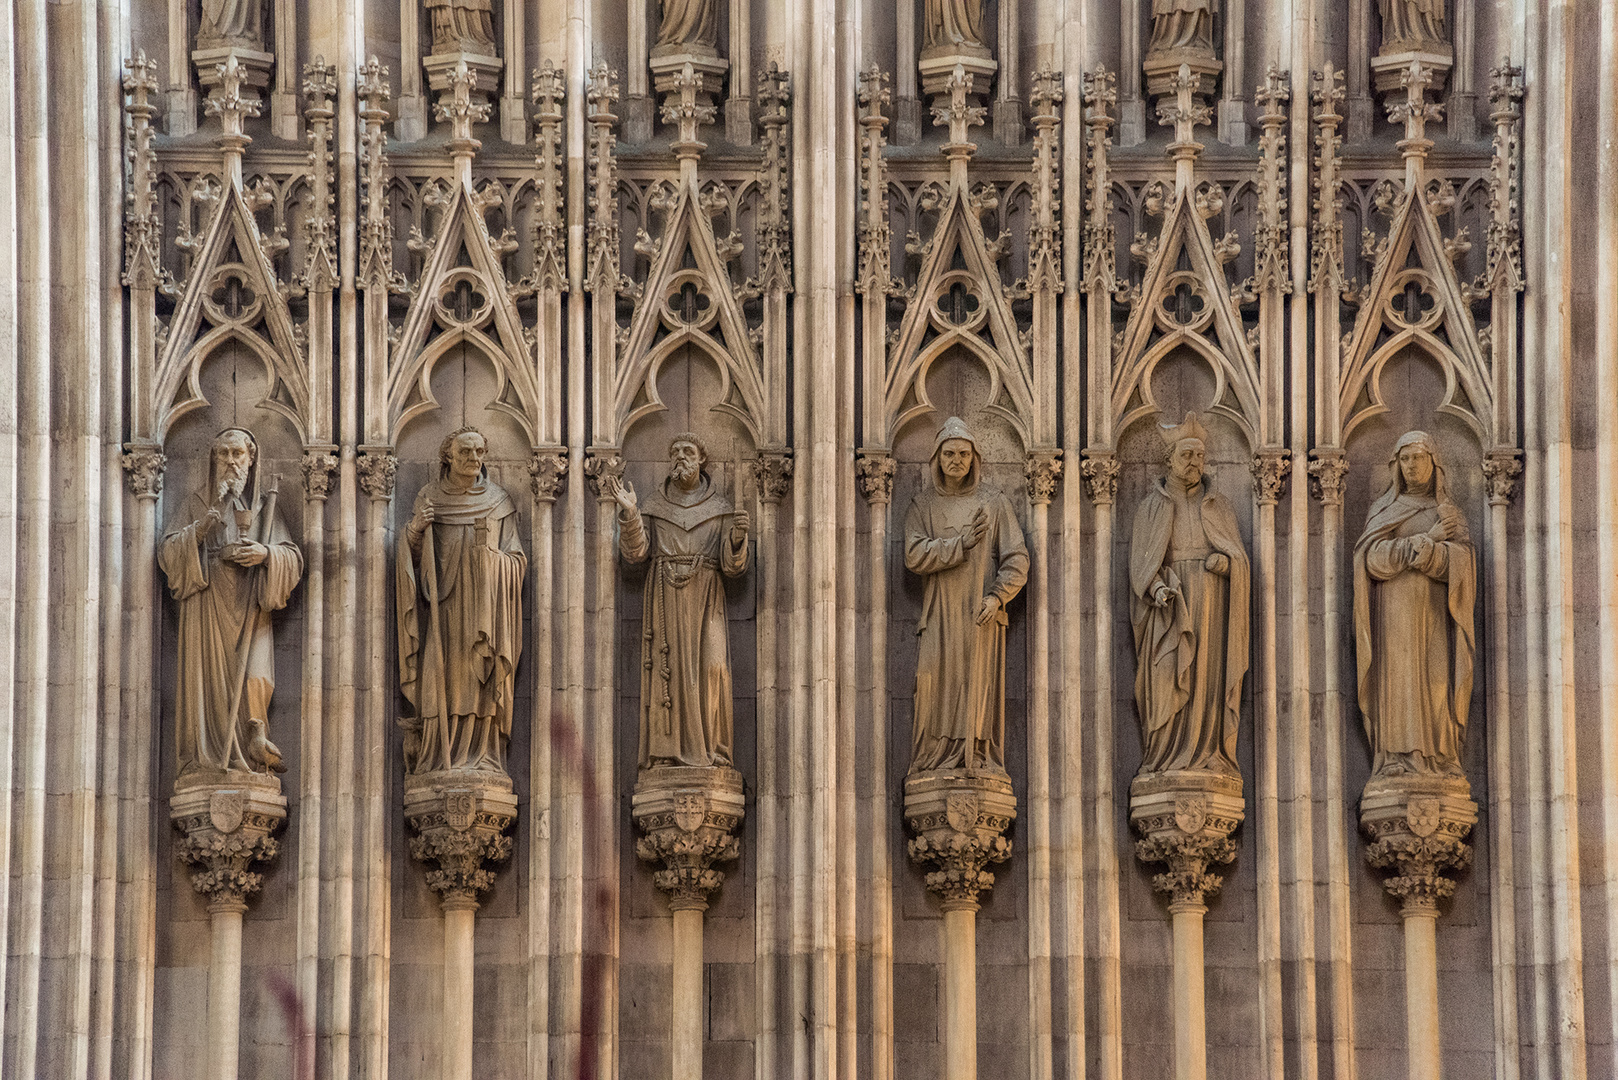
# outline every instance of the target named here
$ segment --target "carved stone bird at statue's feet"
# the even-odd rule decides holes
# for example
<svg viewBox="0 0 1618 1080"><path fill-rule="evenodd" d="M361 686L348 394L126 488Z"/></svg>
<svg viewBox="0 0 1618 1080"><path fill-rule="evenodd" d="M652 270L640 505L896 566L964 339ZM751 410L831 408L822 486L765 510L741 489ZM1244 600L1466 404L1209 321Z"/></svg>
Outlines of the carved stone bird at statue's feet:
<svg viewBox="0 0 1618 1080"><path fill-rule="evenodd" d="M250 736L245 749L248 760L262 765L268 770L278 773L283 773L287 770L280 751L267 737L265 719L251 718L247 721L250 731Z"/></svg>

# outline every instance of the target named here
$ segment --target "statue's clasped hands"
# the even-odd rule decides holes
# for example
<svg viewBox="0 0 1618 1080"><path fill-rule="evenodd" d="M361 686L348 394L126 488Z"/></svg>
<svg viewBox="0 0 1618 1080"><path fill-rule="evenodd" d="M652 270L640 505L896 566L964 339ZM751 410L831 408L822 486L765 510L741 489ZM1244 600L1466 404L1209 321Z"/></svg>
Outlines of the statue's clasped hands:
<svg viewBox="0 0 1618 1080"><path fill-rule="evenodd" d="M1451 504L1439 505L1439 519L1425 534L1432 542L1444 542L1453 540L1465 533L1464 520L1458 508Z"/></svg>
<svg viewBox="0 0 1618 1080"><path fill-rule="evenodd" d="M1208 572L1218 575L1228 575L1230 568L1230 561L1228 556L1219 552L1212 552L1205 558L1204 567Z"/></svg>

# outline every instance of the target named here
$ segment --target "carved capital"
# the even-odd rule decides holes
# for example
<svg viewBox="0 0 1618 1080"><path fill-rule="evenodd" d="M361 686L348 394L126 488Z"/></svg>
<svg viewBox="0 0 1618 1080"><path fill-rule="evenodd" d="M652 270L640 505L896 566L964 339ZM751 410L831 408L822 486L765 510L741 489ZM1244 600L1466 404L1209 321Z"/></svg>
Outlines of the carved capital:
<svg viewBox="0 0 1618 1080"><path fill-rule="evenodd" d="M339 464L336 454L323 450L313 450L305 453L302 462L306 498L322 501L328 498L333 476Z"/></svg>
<svg viewBox="0 0 1618 1080"><path fill-rule="evenodd" d="M1276 448L1267 448L1259 451L1250 464L1256 500L1262 505L1275 505L1284 492L1286 479L1291 470L1291 450Z"/></svg>
<svg viewBox="0 0 1618 1080"><path fill-rule="evenodd" d="M1373 867L1395 871L1383 883L1389 894L1401 900L1403 915L1437 917L1437 902L1454 894L1456 883L1443 875L1446 871L1462 869L1470 864L1472 849L1465 841L1477 819L1477 806L1470 798L1470 788L1466 778L1407 774L1373 778L1366 786L1360 805L1361 825L1369 844L1365 855Z"/></svg>
<svg viewBox="0 0 1618 1080"><path fill-rule="evenodd" d="M915 835L908 843L909 858L922 865L936 868L926 874L927 889L939 897L945 910L978 910L980 893L994 886L994 874L985 869L988 864L1006 862L1013 847L1004 835L1016 817L1016 802L1008 777L964 770L938 770L912 774L905 782L904 811L906 822Z"/></svg>
<svg viewBox="0 0 1618 1080"><path fill-rule="evenodd" d="M1112 451L1085 451L1081 467L1081 475L1084 481L1087 495L1095 505L1112 505L1116 498L1120 464Z"/></svg>
<svg viewBox="0 0 1618 1080"><path fill-rule="evenodd" d="M1491 451L1482 463L1490 505L1509 505L1515 496L1523 466L1518 450Z"/></svg>
<svg viewBox="0 0 1618 1080"><path fill-rule="evenodd" d="M790 482L794 472L794 462L789 449L761 451L751 465L760 500L766 503L778 504L783 500L790 488Z"/></svg>
<svg viewBox="0 0 1618 1080"><path fill-rule="evenodd" d="M566 449L561 447L549 447L534 451L528 466L531 478L530 485L534 496L542 501L553 502L565 491L569 460Z"/></svg>
<svg viewBox="0 0 1618 1080"><path fill-rule="evenodd" d="M663 867L654 873L654 885L668 896L671 910L706 910L709 897L720 888L725 875L712 866L737 859L740 848L736 833L745 812L741 775L729 767L664 766L641 771L632 798L632 813L637 826L646 834L637 841L636 852L641 860Z"/></svg>
<svg viewBox="0 0 1618 1080"><path fill-rule="evenodd" d="M610 501L612 497L605 484L608 475L620 481L624 474L624 461L618 449L613 447L592 447L585 450L584 472L591 489L598 501Z"/></svg>
<svg viewBox="0 0 1618 1080"><path fill-rule="evenodd" d="M262 874L249 869L252 864L274 860L280 847L273 835L287 819L287 805L278 780L242 774L220 774L220 782L198 783L178 788L170 801L171 821L183 837L175 852L183 862L199 868L190 880L198 893L208 898L210 911L245 911L248 900L262 888Z"/></svg>
<svg viewBox="0 0 1618 1080"><path fill-rule="evenodd" d="M1130 784L1130 820L1141 837L1136 844L1136 855L1142 862L1167 864L1168 870L1153 877L1154 889L1170 897L1170 911L1204 911L1205 899L1222 887L1222 877L1209 871L1212 866L1232 863L1238 850L1231 836L1244 818L1241 778L1200 770L1143 773Z"/></svg>
<svg viewBox="0 0 1618 1080"><path fill-rule="evenodd" d="M1349 463L1345 452L1340 449L1320 449L1312 452L1313 457L1308 466L1311 494L1325 505L1342 506L1346 475L1349 470Z"/></svg>
<svg viewBox="0 0 1618 1080"><path fill-rule="evenodd" d="M161 493L167 457L157 445L126 443L126 450L121 459L130 491L136 498L156 500Z"/></svg>
<svg viewBox="0 0 1618 1080"><path fill-rule="evenodd" d="M861 494L869 504L887 504L891 502L896 463L885 450L860 450L856 462L857 481Z"/></svg>
<svg viewBox="0 0 1618 1080"><path fill-rule="evenodd" d="M360 486L372 500L392 500L398 461L396 456L385 451L368 451L359 456L357 466Z"/></svg>
<svg viewBox="0 0 1618 1080"><path fill-rule="evenodd" d="M426 872L426 881L446 909L477 906L477 896L493 886L496 872L485 864L506 862L513 850L513 838L504 834L516 818L517 801L509 778L475 770L447 770L433 773L416 774L406 778L405 812L408 823L419 834L409 839L411 858L437 867Z"/></svg>
<svg viewBox="0 0 1618 1080"><path fill-rule="evenodd" d="M1048 505L1055 496L1062 473L1061 450L1057 449L1031 450L1027 456L1024 472L1029 500L1033 505Z"/></svg>

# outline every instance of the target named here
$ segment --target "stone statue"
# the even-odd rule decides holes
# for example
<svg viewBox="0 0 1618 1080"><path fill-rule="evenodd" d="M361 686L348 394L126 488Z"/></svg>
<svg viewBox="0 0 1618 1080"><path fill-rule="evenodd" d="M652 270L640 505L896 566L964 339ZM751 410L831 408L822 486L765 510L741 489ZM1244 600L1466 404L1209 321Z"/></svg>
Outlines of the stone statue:
<svg viewBox="0 0 1618 1080"><path fill-rule="evenodd" d="M519 540L515 505L508 493L488 479L484 465L488 443L477 429L465 426L446 437L440 447L440 477L422 488L398 548L396 578L401 689L415 715L404 717L406 771L419 774L449 769L476 769L503 774L514 704L513 677L522 649L522 598L527 561Z"/></svg>
<svg viewBox="0 0 1618 1080"><path fill-rule="evenodd" d="M1207 433L1193 412L1179 426L1159 425L1168 449L1168 474L1154 485L1136 512L1130 547L1131 614L1137 659L1136 700L1143 731L1142 775L1169 771L1202 770L1239 777L1235 756L1243 679L1249 667L1250 565L1231 504L1205 481Z"/></svg>
<svg viewBox="0 0 1618 1080"><path fill-rule="evenodd" d="M207 483L188 498L160 546L159 563L179 608L175 717L179 775L285 771L278 748L267 738L268 709L274 688L274 648L270 613L284 607L303 572L303 558L276 511L277 491L259 491L258 446L250 431L230 427L217 436L210 451Z"/></svg>
<svg viewBox="0 0 1618 1080"><path fill-rule="evenodd" d="M905 561L908 569L926 578L918 626L919 650L914 707L912 774L927 770L960 769L1004 772L1006 606L1026 584L1029 562L1025 539L1008 498L981 484L981 458L973 434L962 420L951 416L938 432L931 460L931 484L912 500L905 518Z"/></svg>
<svg viewBox="0 0 1618 1080"><path fill-rule="evenodd" d="M1414 430L1401 437L1394 450L1392 483L1373 505L1354 551L1354 606L1359 702L1373 756L1375 776L1421 774L1462 777L1459 754L1473 689L1475 565L1465 517L1448 496L1444 472L1431 436Z"/></svg>
<svg viewBox="0 0 1618 1080"><path fill-rule="evenodd" d="M701 52L714 54L716 45L716 0L661 0L661 19L654 48L657 53Z"/></svg>
<svg viewBox="0 0 1618 1080"><path fill-rule="evenodd" d="M925 51L943 53L966 51L973 54L987 54L982 31L983 0L924 0L923 46Z"/></svg>
<svg viewBox="0 0 1618 1080"><path fill-rule="evenodd" d="M1148 55L1172 51L1193 51L1212 55L1215 51L1213 32L1213 17L1217 10L1218 0L1152 0L1151 10L1152 26Z"/></svg>
<svg viewBox="0 0 1618 1080"><path fill-rule="evenodd" d="M1411 51L1447 51L1448 45L1445 26L1445 0L1378 0L1382 31L1381 54Z"/></svg>
<svg viewBox="0 0 1618 1080"><path fill-rule="evenodd" d="M263 13L263 0L202 0L197 49L238 47L261 52L264 48Z"/></svg>
<svg viewBox="0 0 1618 1080"><path fill-rule="evenodd" d="M606 492L619 504L620 554L632 565L651 559L644 586L639 767L643 770L666 766L730 766L733 761L732 681L723 580L743 574L749 565L749 515L720 495L704 468L708 457L699 436L684 432L674 437L669 447L670 469L662 487L639 504L633 486L608 474Z"/></svg>
<svg viewBox="0 0 1618 1080"><path fill-rule="evenodd" d="M432 41L432 52L438 54L459 52L488 56L497 55L490 0L425 0L425 6L431 17Z"/></svg>

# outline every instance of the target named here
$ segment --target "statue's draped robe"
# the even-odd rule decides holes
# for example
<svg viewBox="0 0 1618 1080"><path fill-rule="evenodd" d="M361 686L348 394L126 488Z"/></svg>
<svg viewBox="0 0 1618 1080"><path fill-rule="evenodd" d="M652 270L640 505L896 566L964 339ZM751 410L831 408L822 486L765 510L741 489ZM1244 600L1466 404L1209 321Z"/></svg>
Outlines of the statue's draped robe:
<svg viewBox="0 0 1618 1080"><path fill-rule="evenodd" d="M982 0L924 0L924 49L947 51L963 47L978 51L985 49L982 39Z"/></svg>
<svg viewBox="0 0 1618 1080"><path fill-rule="evenodd" d="M1143 731L1142 774L1197 768L1239 776L1235 758L1243 678L1249 666L1250 565L1231 506L1225 498L1210 491L1206 480L1188 492L1166 477L1155 484L1135 514L1130 554L1131 613L1137 659L1136 700ZM1205 569L1206 558L1215 551L1229 558L1228 574L1220 575ZM1168 604L1153 606L1150 595L1160 580L1171 591Z"/></svg>
<svg viewBox="0 0 1618 1080"><path fill-rule="evenodd" d="M437 517L423 532L419 552L412 555L407 534L400 536L396 574L402 692L415 713L401 722L420 736L413 772L466 768L504 772L504 755L512 724L514 674L522 649L522 595L527 562L519 540L515 505L504 490L484 480L459 493L440 480L426 486L416 498L415 513L431 505ZM485 545L476 543L476 523L482 518L489 523Z"/></svg>
<svg viewBox="0 0 1618 1080"><path fill-rule="evenodd" d="M683 45L692 45L712 49L716 43L716 0L662 0L661 17L655 45L662 48L673 49Z"/></svg>
<svg viewBox="0 0 1618 1080"><path fill-rule="evenodd" d="M1414 537L1430 530L1441 518L1435 496L1406 492L1378 501L1354 550L1354 609L1359 702L1377 774L1396 764L1411 772L1437 772L1460 776L1460 744L1470 705L1475 650L1474 615L1476 576L1473 549L1465 535L1448 541L1434 541L1426 557L1419 557Z"/></svg>
<svg viewBox="0 0 1618 1080"><path fill-rule="evenodd" d="M1444 0L1378 0L1381 18L1383 49L1424 48L1447 45Z"/></svg>
<svg viewBox="0 0 1618 1080"><path fill-rule="evenodd" d="M909 570L926 578L918 627L918 659L914 708L912 771L977 767L1004 772L1006 606L1025 585L1030 562L1023 533L1008 499L976 482L976 466L959 494L945 494L936 463L933 485L912 500L905 519L905 563ZM979 507L986 511L989 527L980 541L968 550L963 536ZM984 596L997 596L1001 607L985 626L975 623Z"/></svg>
<svg viewBox="0 0 1618 1080"><path fill-rule="evenodd" d="M627 563L651 562L644 585L639 765L730 766L733 762L733 694L723 576L737 577L746 571L749 560L748 543L732 544L729 525L733 509L705 477L687 506L656 492L647 498L636 514L620 514L620 552Z"/></svg>
<svg viewBox="0 0 1618 1080"><path fill-rule="evenodd" d="M225 46L239 46L259 50L264 48L262 0L202 0L201 15L197 44L197 48L211 48Z"/></svg>
<svg viewBox="0 0 1618 1080"><path fill-rule="evenodd" d="M425 0L425 5L431 16L433 51L441 53L457 51L488 55L496 55L490 0Z"/></svg>
<svg viewBox="0 0 1618 1080"><path fill-rule="evenodd" d="M180 773L233 769L263 771L264 762L246 760L246 721L253 718L265 721L274 686L274 648L270 613L284 607L303 572L302 555L277 514L268 524L266 561L256 567L243 567L220 557L227 545L263 535L264 497L256 498L250 527L241 532L229 505L222 508L224 524L211 538L201 539L210 505L199 492L187 500L178 519L188 523L167 533L160 544L159 562L178 607L177 681L175 702L176 740Z"/></svg>
<svg viewBox="0 0 1618 1080"><path fill-rule="evenodd" d="M1217 0L1151 0L1152 31L1148 49L1152 52L1167 50L1186 50L1213 51L1212 19L1217 10Z"/></svg>

